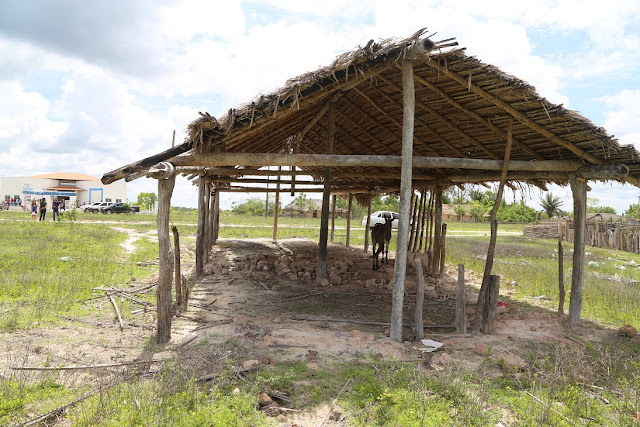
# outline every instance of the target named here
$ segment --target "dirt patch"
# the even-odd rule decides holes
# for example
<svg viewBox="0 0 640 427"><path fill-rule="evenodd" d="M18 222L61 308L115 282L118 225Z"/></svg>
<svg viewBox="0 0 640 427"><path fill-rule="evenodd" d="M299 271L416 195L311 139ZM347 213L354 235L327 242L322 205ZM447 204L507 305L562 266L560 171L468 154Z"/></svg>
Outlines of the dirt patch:
<svg viewBox="0 0 640 427"><path fill-rule="evenodd" d="M371 254L365 254L361 247L351 248L336 244L329 244L327 268L329 280L322 285L316 283L315 274L317 243L299 239L280 240L276 245L268 240L220 240L212 252L203 277L192 288L188 310L173 320L171 343L160 346L154 344L154 311L141 311L127 317L125 328L121 331L109 301L87 301L94 314L87 319L67 319L63 326L0 334L0 376L10 376L12 366L82 366L136 361L175 359L188 374L198 378L214 378L227 368L229 358L237 371L249 370L280 361L300 360L310 365L360 359L372 354L387 360L421 360L421 343L412 342L413 334L407 326L404 335L408 342L400 343L388 338L388 330L393 284L393 258L376 271L372 270ZM614 332L587 324L570 332L554 313L522 304L507 305L500 312L496 335L455 335L453 327L455 316L455 271L447 270L446 278L428 279L424 315L427 337L444 343L443 348L427 357L431 369L438 370L455 363L485 375L502 375L505 369L521 370L532 363L530 355L532 346L543 344L570 346L582 346L581 341L597 341ZM64 374L69 384L97 382L102 377L131 370L131 366L124 366L72 371ZM409 267L406 282L404 325L412 325L415 305L415 271ZM467 310L472 317L479 284L473 277L468 277ZM311 414L295 416L298 425L314 425L312 421L322 419ZM136 366L137 371L153 372L161 365L155 363ZM149 237L123 228L134 238ZM507 285L500 291L505 296L514 291Z"/></svg>

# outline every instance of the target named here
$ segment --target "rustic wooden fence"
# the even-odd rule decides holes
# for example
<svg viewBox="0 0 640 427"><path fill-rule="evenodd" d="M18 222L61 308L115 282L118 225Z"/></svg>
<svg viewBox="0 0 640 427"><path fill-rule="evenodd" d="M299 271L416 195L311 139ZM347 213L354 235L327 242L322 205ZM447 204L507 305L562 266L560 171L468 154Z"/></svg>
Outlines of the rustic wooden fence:
<svg viewBox="0 0 640 427"><path fill-rule="evenodd" d="M632 222L617 222L596 221L592 222L587 222L586 243L588 246L625 251L636 253L640 253L640 225ZM562 219L560 220L547 220L538 225L524 227L523 232L525 236L537 238L556 239L560 236L564 242L573 243L574 228L572 219Z"/></svg>

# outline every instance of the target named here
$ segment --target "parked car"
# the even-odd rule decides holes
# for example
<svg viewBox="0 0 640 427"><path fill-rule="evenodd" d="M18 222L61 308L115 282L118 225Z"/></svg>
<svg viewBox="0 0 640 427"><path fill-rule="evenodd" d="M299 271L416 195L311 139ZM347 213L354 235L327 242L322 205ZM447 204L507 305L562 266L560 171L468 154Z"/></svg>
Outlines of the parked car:
<svg viewBox="0 0 640 427"><path fill-rule="evenodd" d="M395 212L387 211L378 211L371 214L370 224L370 228L372 228L377 224L384 224L387 218L392 218L392 228L397 229L399 220L399 214ZM366 227L367 218L368 217L364 216L362 221L362 225Z"/></svg>
<svg viewBox="0 0 640 427"><path fill-rule="evenodd" d="M95 213L99 212L99 208L102 206L106 206L109 202L95 202L89 205L85 205L80 207L80 210L86 213Z"/></svg>
<svg viewBox="0 0 640 427"><path fill-rule="evenodd" d="M131 206L127 204L121 203L109 203L105 206L101 206L99 209L102 214L125 213L132 213L139 212L139 206Z"/></svg>

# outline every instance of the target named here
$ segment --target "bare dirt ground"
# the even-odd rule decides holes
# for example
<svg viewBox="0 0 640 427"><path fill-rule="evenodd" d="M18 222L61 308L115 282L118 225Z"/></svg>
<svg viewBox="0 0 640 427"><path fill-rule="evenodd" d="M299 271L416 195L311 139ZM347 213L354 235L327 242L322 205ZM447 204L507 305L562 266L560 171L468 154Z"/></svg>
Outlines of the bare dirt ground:
<svg viewBox="0 0 640 427"><path fill-rule="evenodd" d="M219 240L205 268L205 277L193 284L188 310L174 319L171 342L161 346L154 344L154 312L149 311L126 317L125 326L121 331L110 300L103 298L85 302L92 313L88 318L78 319L66 318L63 326L0 334L0 376L9 376L12 367L29 366L80 366L154 360L174 360L190 374L203 380L214 378L229 366L225 363L230 358L237 370L250 370L279 361L300 360L311 366L338 361L352 361L373 354L385 359L422 361L417 367L438 370L455 363L487 375L502 375L502 369L525 368L530 361L526 357L533 344L548 343L569 347L581 344L576 339L597 341L614 332L589 325L569 331L556 315L542 309L518 304L501 309L496 335L454 335L456 272L447 270L447 277L436 280L428 279L424 315L427 337L445 343L440 351L433 353L426 364L417 348L423 345L410 341L414 336L407 327L404 344L388 338L394 260L373 272L371 254L365 254L362 249L330 244L328 259L328 286L315 284L316 242L298 239L282 240L277 244L264 240ZM132 369L131 365L65 371L63 381L71 386L86 383L95 383L106 377ZM408 267L405 300L405 326L412 323L415 299L415 271ZM323 418L328 408L322 407L309 413L289 415L287 422L299 425L312 425ZM479 283L467 273L467 311L472 315ZM488 351L495 360L504 359L504 366L483 366ZM136 370L153 372L159 368L160 363L138 365ZM38 371L18 371L25 376L43 374ZM507 294L515 291L506 285L501 291ZM133 282L132 287L143 288L146 284ZM342 425L343 421L331 422L327 425ZM115 296L116 304L125 299Z"/></svg>

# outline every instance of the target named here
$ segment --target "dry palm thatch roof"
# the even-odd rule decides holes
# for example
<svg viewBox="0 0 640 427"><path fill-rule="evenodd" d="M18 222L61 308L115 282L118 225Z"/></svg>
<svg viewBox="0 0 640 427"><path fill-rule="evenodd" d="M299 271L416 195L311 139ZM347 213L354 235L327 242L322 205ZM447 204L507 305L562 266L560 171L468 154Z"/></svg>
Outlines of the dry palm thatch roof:
<svg viewBox="0 0 640 427"><path fill-rule="evenodd" d="M205 160L222 153L326 154L327 112L329 100L335 102L337 111L333 153L339 155L370 155L401 156L403 110L401 62L410 55L413 59L416 103L413 156L502 160L505 154L508 124L513 120L513 145L511 161L569 160L579 165L627 164L630 176L621 180L637 184L640 177L639 153L631 146L622 146L604 130L576 112L551 103L539 95L531 85L465 53L452 39L434 42L424 36L426 30L420 30L408 39L371 41L367 45L340 56L330 65L289 80L282 88L229 111L224 117L217 119L205 113L188 126L188 138L178 151L189 152L176 157L177 150L154 156L153 162L169 158L178 165L213 166ZM389 161L389 165L333 168L332 190L391 191L400 184L400 165ZM453 167L417 167L413 164L414 187L496 181L500 171L485 169L469 170ZM568 176L566 172L520 172L512 171L507 179L543 186L549 182L565 184ZM256 154L247 170L233 171L211 168L208 173L240 176L270 163L267 157ZM300 174L312 174L320 181L325 167L299 164ZM102 181L118 179L134 171L132 166L105 175ZM231 162L224 166L242 167ZM200 155L211 153L204 161Z"/></svg>

